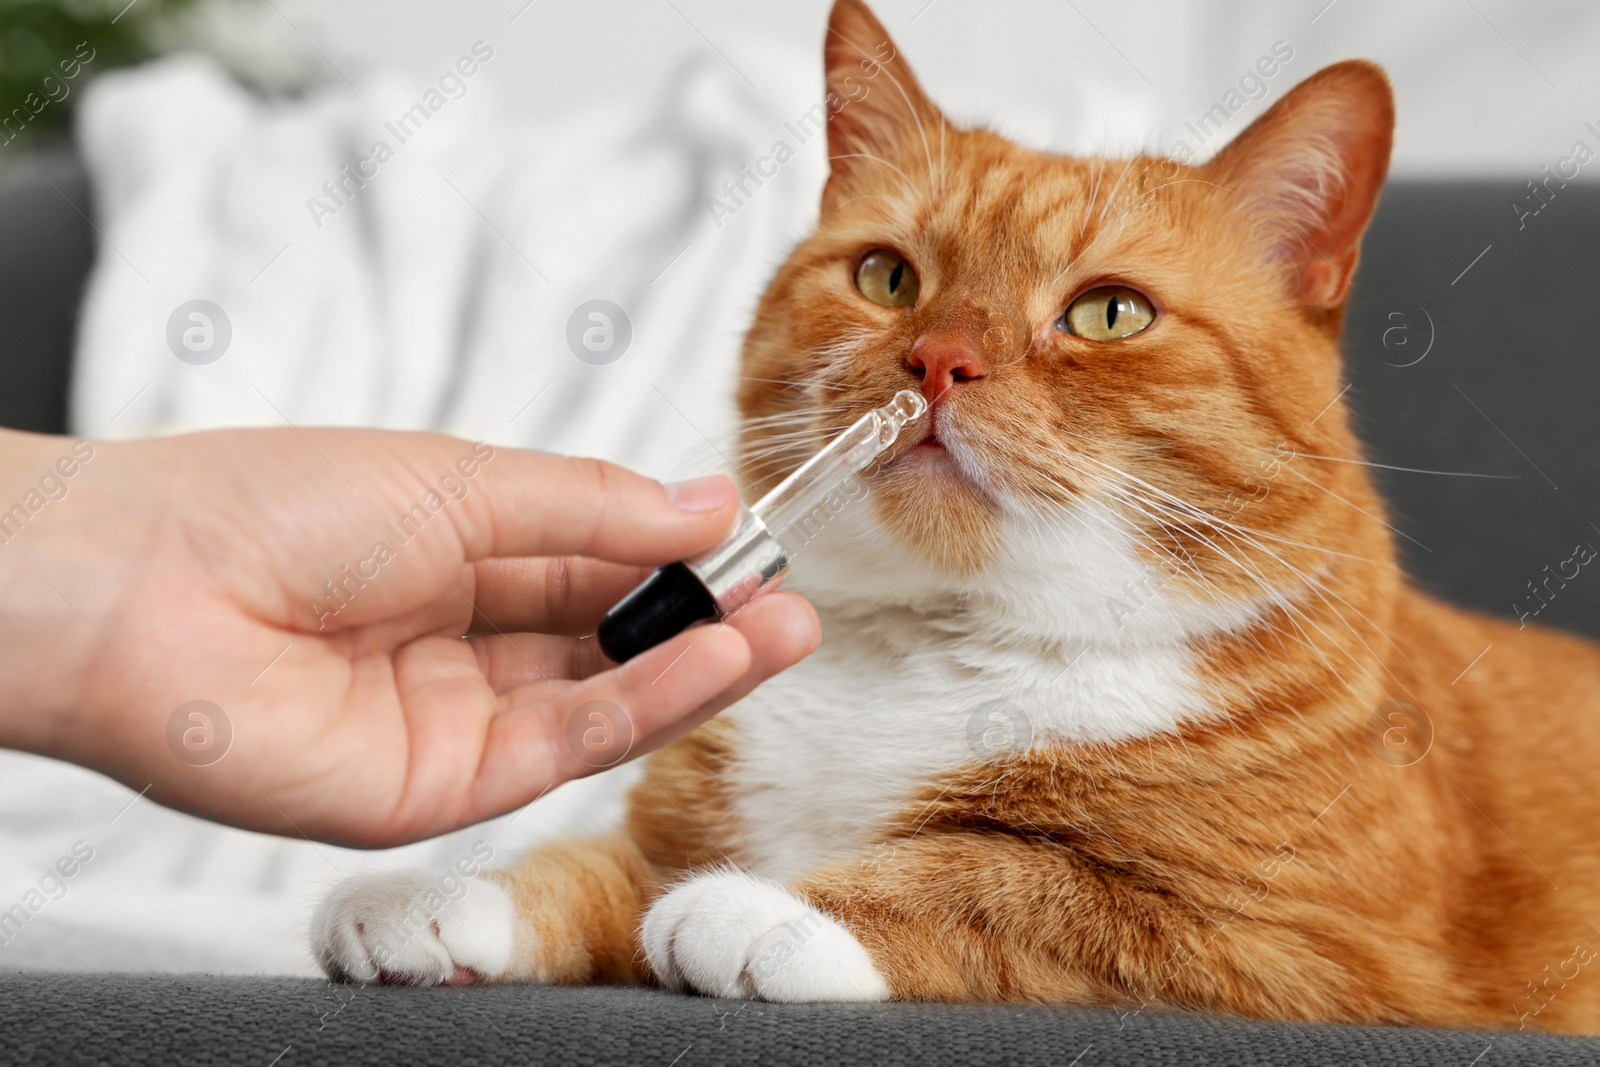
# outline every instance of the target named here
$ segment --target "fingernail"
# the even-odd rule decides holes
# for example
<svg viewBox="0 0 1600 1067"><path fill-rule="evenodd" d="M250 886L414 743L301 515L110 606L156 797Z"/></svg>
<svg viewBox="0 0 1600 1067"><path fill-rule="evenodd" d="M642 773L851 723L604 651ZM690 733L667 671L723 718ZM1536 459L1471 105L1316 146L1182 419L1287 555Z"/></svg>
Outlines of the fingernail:
<svg viewBox="0 0 1600 1067"><path fill-rule="evenodd" d="M704 512L720 508L737 497L737 491L730 479L723 475L712 475L688 481L673 483L666 486L669 497L678 508L692 512Z"/></svg>

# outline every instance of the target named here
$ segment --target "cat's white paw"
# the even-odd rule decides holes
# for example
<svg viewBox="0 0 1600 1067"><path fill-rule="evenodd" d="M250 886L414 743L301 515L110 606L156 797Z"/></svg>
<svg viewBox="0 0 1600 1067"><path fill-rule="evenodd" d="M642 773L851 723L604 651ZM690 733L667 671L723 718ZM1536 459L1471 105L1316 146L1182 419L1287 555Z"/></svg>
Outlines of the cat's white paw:
<svg viewBox="0 0 1600 1067"><path fill-rule="evenodd" d="M867 952L851 932L784 887L740 872L723 871L695 876L664 894L648 911L641 928L641 940L648 959L658 978L671 989L690 989L714 996L789 1002L842 1001L883 1001L890 992Z"/></svg>
<svg viewBox="0 0 1600 1067"><path fill-rule="evenodd" d="M350 879L329 894L313 918L313 951L325 972L333 979L427 985L493 979L504 975L510 965L516 915L511 897L498 883L484 878L443 879L427 872L379 872Z"/></svg>

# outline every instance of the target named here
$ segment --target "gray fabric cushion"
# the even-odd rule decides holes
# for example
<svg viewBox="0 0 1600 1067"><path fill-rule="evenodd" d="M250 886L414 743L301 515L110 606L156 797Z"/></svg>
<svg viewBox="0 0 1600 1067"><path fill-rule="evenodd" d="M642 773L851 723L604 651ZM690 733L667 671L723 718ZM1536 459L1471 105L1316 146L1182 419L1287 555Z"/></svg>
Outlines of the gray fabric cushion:
<svg viewBox="0 0 1600 1067"><path fill-rule="evenodd" d="M1526 585L1571 556L1579 540L1600 547L1600 357L1595 345L1594 298L1600 285L1600 187L1569 185L1521 229L1509 205L1514 183L1391 183L1366 241L1347 319L1344 350L1358 426L1376 462L1424 469L1518 475L1514 481L1377 471L1397 528L1416 541L1398 538L1408 571L1423 587L1457 603L1515 620L1514 601L1537 607ZM1600 637L1600 576L1585 567L1536 620ZM1394 366L1415 358L1392 332L1388 349L1382 338L1402 300L1424 309L1435 334L1431 351L1415 366ZM1427 339L1425 318L1409 330L1417 347Z"/></svg>
<svg viewBox="0 0 1600 1067"><path fill-rule="evenodd" d="M335 987L309 980L116 975L102 976L32 974L0 977L0 1063L240 1065L448 1063L709 1065L870 1063L876 1067L999 1064L1101 1067L1400 1065L1455 1067L1512 1063L1584 1067L1600 1062L1600 1040L1550 1036L1276 1024L1152 1011L1124 1017L1112 1011L1037 1007L912 1005L782 1005L721 1001L644 989L511 986L419 989Z"/></svg>

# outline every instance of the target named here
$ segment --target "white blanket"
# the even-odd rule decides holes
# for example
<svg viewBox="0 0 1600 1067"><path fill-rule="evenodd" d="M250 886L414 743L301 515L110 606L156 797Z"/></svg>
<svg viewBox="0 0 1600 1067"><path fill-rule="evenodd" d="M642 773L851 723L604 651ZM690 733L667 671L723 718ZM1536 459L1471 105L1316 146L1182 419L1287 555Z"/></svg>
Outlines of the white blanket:
<svg viewBox="0 0 1600 1067"><path fill-rule="evenodd" d="M825 170L824 137L815 136L732 216L714 218L707 202L779 138L795 139L739 75L710 53L694 57L642 107L578 114L555 126L508 121L484 76L492 57L451 98L434 83L382 78L360 93L342 86L287 105L253 99L207 61L185 57L101 79L85 95L78 137L92 174L104 247L89 286L79 340L71 416L77 432L118 438L220 425L340 424L441 430L503 443L604 455L654 472L727 435L736 347L771 271L813 218ZM632 322L627 354L607 366L583 362L568 348L567 325L574 308L596 298L619 304ZM197 366L174 357L166 338L169 315L195 298L216 303L232 323L232 343L217 362Z"/></svg>

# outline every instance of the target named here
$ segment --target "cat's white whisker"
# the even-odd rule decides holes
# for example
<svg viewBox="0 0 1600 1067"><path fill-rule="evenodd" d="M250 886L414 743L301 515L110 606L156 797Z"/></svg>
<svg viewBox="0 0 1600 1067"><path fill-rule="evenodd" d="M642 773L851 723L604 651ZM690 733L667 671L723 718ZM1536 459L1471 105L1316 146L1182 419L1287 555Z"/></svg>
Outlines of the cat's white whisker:
<svg viewBox="0 0 1600 1067"><path fill-rule="evenodd" d="M1447 471L1423 469L1385 464L1361 459L1325 456L1296 451L1295 457L1327 462L1352 464L1369 468L1430 475L1498 480L1520 480L1523 475L1509 475L1469 472Z"/></svg>

